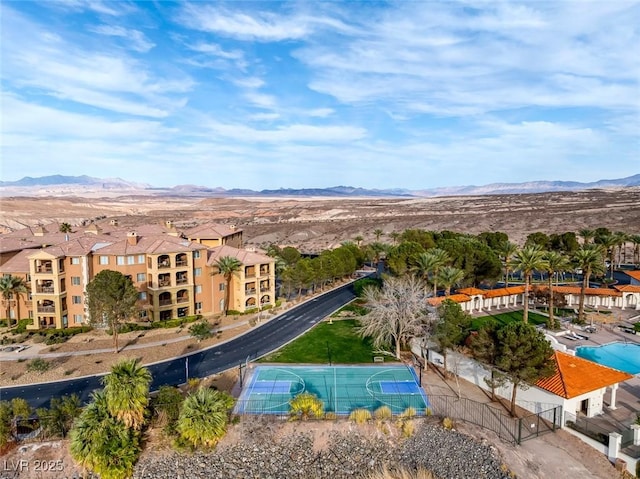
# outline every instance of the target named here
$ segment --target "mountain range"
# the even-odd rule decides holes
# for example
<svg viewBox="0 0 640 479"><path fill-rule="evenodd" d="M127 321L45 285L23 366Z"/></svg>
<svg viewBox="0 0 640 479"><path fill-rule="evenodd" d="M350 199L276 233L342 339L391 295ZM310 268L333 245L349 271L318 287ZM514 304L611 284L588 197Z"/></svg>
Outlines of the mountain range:
<svg viewBox="0 0 640 479"><path fill-rule="evenodd" d="M63 190L71 193L74 189L85 190L122 190L129 194L170 194L180 196L225 196L229 197L246 196L361 197L414 197L459 196L536 193L566 191L578 191L591 189L622 188L640 186L640 173L626 178L614 179L605 179L588 183L569 181L537 181L518 183L496 183L479 186L473 185L465 186L443 187L419 190L395 189L369 189L347 186L338 186L323 188L310 188L294 189L290 188L268 189L258 191L247 189L226 189L219 187L210 187L194 185L181 185L170 187L154 187L148 184L131 182L118 178L98 178L87 176L70 176L56 175L33 178L25 177L16 181L0 181L0 192L7 194L17 194L27 187L34 196L42 194L54 194Z"/></svg>

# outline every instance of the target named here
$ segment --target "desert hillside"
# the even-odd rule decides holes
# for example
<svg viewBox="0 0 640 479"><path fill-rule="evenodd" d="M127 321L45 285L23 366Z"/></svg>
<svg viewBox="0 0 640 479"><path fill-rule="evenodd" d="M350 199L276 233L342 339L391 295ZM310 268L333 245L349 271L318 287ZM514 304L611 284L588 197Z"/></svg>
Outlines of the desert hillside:
<svg viewBox="0 0 640 479"><path fill-rule="evenodd" d="M244 229L247 244L264 245L273 243L293 245L307 251L328 248L359 236L368 241L374 239L374 230L380 229L387 233L413 228L433 230L449 230L476 234L485 231L505 231L513 242L521 242L530 232L541 231L552 233L600 227L640 234L640 187L611 190L588 190L580 192L423 198L218 198L170 196L132 196L102 197L86 192L81 196L51 197L2 197L0 229L4 231L55 221L63 221L75 225L93 221L102 222L116 217L121 225L134 227L140 223L173 220L177 227L209 221L236 225Z"/></svg>

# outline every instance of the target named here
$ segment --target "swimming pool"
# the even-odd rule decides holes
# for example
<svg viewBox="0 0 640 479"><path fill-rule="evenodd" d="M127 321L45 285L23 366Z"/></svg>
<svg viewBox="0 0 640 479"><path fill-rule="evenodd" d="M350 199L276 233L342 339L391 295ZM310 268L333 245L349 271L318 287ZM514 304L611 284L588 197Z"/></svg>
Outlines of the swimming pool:
<svg viewBox="0 0 640 479"><path fill-rule="evenodd" d="M638 344L616 342L596 347L588 346L581 346L576 349L577 356L586 359L590 360L602 365L633 374L640 374L640 345Z"/></svg>
<svg viewBox="0 0 640 479"><path fill-rule="evenodd" d="M372 412L381 406L388 406L394 414L398 414L410 407L414 408L417 414L424 414L429 404L426 396L413 369L402 366L275 366L259 365L251 371L236 405L236 412L247 414L287 414L289 410L289 400L303 392L311 392L323 401L325 411L340 414L348 414L355 409L365 408Z"/></svg>

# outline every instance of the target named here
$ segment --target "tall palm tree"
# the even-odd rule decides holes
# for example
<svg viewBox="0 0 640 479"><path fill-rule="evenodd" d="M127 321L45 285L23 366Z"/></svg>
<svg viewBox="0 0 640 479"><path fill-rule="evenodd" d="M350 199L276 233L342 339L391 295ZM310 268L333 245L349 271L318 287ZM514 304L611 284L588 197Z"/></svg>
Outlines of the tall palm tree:
<svg viewBox="0 0 640 479"><path fill-rule="evenodd" d="M526 246L519 250L515 253L511 262L511 267L522 272L525 280L525 286L523 306L523 322L528 323L529 301L529 295L531 280L534 271L539 271L545 269L544 251L537 245L532 246Z"/></svg>
<svg viewBox="0 0 640 479"><path fill-rule="evenodd" d="M595 231L590 229L581 229L578 233L579 236L583 238L583 246L588 244L592 241L591 240L595 238Z"/></svg>
<svg viewBox="0 0 640 479"><path fill-rule="evenodd" d="M618 238L612 233L607 233L609 234L604 234L596 238L596 242L603 247L605 253L608 259L609 263L610 278L613 279L615 249L618 243Z"/></svg>
<svg viewBox="0 0 640 479"><path fill-rule="evenodd" d="M218 269L218 273L211 273L214 274L222 274L224 277L226 282L225 289L225 297L224 312L225 316L228 314L230 298L230 293L232 276L239 271L242 265L242 262L236 258L231 256L225 256L216 260L215 263Z"/></svg>
<svg viewBox="0 0 640 479"><path fill-rule="evenodd" d="M72 227L69 223L65 222L64 222L59 225L59 231L62 233L69 233L72 231Z"/></svg>
<svg viewBox="0 0 640 479"><path fill-rule="evenodd" d="M586 290L589 286L589 279L592 273L600 274L605 271L604 259L605 251L603 246L595 244L584 246L573 254L573 261L577 268L582 270L583 277L579 301L578 322L584 322L584 303Z"/></svg>
<svg viewBox="0 0 640 479"><path fill-rule="evenodd" d="M444 285L445 289L445 296L449 296L451 291L452 286L457 285L463 280L465 275L463 270L456 268L452 266L443 266L439 271L437 275L440 282Z"/></svg>
<svg viewBox="0 0 640 479"><path fill-rule="evenodd" d="M121 421L129 428L140 430L144 422L144 414L149 402L149 388L152 378L148 369L139 365L137 359L121 361L112 366L111 373L102 378L102 382L105 387L104 392L109 412L114 417Z"/></svg>
<svg viewBox="0 0 640 479"><path fill-rule="evenodd" d="M430 277L435 270L439 266L437 263L437 257L429 252L423 252L418 255L415 259L415 264L410 268L418 277L424 281L425 287L425 294L428 286L428 282Z"/></svg>
<svg viewBox="0 0 640 479"><path fill-rule="evenodd" d="M438 248L432 248L426 252L433 257L433 284L434 288L433 293L434 297L437 296L437 284L439 279L440 273L440 269L444 267L451 261L449 254L445 250Z"/></svg>
<svg viewBox="0 0 640 479"><path fill-rule="evenodd" d="M226 393L210 389L203 388L188 396L183 402L176 428L181 437L190 444L195 447L199 446L210 447L214 446L225 433L228 419L228 412L233 406L233 398Z"/></svg>
<svg viewBox="0 0 640 479"><path fill-rule="evenodd" d="M401 235L399 232L395 231L394 231L390 233L389 234L388 236L392 238L394 244L397 244L397 241Z"/></svg>
<svg viewBox="0 0 640 479"><path fill-rule="evenodd" d="M17 276L8 275L0 277L0 293L4 302L7 321L7 326L12 327L11 312L11 303L14 299L16 303L16 324L18 324L21 315L20 310L20 302L23 295L28 293L28 285L23 279Z"/></svg>
<svg viewBox="0 0 640 479"><path fill-rule="evenodd" d="M630 235L630 241L634 244L633 257L633 263L636 265L640 264L640 235Z"/></svg>
<svg viewBox="0 0 640 479"><path fill-rule="evenodd" d="M382 229L376 229L375 228L374 233L376 240L376 242L379 242L380 238L384 233Z"/></svg>
<svg viewBox="0 0 640 479"><path fill-rule="evenodd" d="M505 271L505 282L504 280L505 287L508 287L509 272L511 271L510 266L510 261L513 256L517 251L518 249L516 245L508 241L503 244L499 251L500 257L504 265Z"/></svg>
<svg viewBox="0 0 640 479"><path fill-rule="evenodd" d="M354 237L354 241L355 241L357 246L360 247L361 244L364 238L360 235L356 235L358 236Z"/></svg>
<svg viewBox="0 0 640 479"><path fill-rule="evenodd" d="M567 257L556 251L551 251L546 253L544 270L548 273L548 289L549 293L548 310L549 317L548 324L549 329L555 329L557 325L554 318L554 302L553 279L554 274L564 271L570 266Z"/></svg>
<svg viewBox="0 0 640 479"><path fill-rule="evenodd" d="M613 234L617 251L616 257L616 263L619 268L623 260L623 256L626 257L626 243L630 237L624 232L620 231L616 231Z"/></svg>

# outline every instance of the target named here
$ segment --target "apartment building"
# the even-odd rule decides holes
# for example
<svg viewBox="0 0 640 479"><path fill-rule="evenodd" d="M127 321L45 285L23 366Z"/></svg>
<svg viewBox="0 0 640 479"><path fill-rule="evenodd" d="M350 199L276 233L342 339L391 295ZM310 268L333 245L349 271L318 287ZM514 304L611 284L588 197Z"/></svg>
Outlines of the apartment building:
<svg viewBox="0 0 640 479"><path fill-rule="evenodd" d="M17 319L18 309L22 318L31 317L34 322L27 329L75 327L89 322L85 293L86 286L96 274L106 269L118 271L131 278L139 293L139 320L165 320L197 314L215 314L225 311L226 280L218 270L216 261L223 256L233 256L241 262L241 268L232 278L228 309L243 311L275 304L275 263L273 258L257 252L242 249L242 230L212 223L179 231L172 223L139 225L136 229L119 227L116 220L102 225L94 224L61 234L57 224L19 230L0 236L0 274L21 277L29 287L29 294L3 299L5 315L7 310L12 319Z"/></svg>

